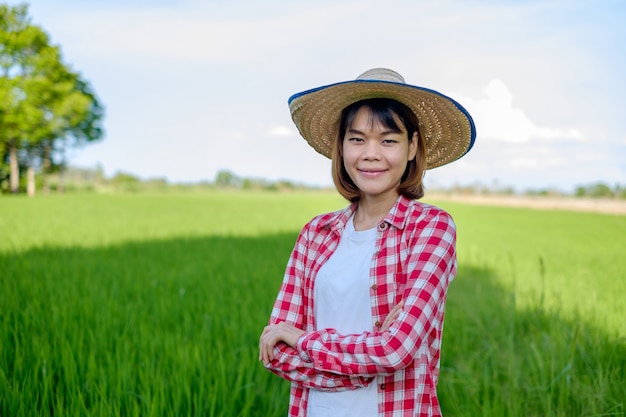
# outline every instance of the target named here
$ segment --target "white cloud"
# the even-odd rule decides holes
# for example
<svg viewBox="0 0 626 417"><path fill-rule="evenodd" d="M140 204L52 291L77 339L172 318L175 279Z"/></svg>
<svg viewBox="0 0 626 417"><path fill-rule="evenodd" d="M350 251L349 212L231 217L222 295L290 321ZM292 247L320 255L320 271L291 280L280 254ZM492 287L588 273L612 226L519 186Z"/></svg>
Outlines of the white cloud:
<svg viewBox="0 0 626 417"><path fill-rule="evenodd" d="M354 5L344 3L319 7L313 7L290 14L280 13L258 18L242 17L238 15L231 17L212 16L210 8L180 9L174 11L165 9L96 11L85 9L69 12L63 17L67 24L61 27L65 35L78 45L82 53L96 57L108 56L112 57L129 56L136 59L140 57L165 61L173 60L212 63L251 61L261 58L270 51L284 51L308 40L323 36L325 25L354 11Z"/></svg>
<svg viewBox="0 0 626 417"><path fill-rule="evenodd" d="M477 133L480 139L489 139L503 141L511 143L526 143L532 140L549 141L565 140L570 141L584 141L585 137L580 131L574 128L563 128L539 126L533 122L521 108L515 107L513 94L504 82L499 79L493 79L484 90L486 98L478 99L466 98L462 100L477 124Z"/></svg>
<svg viewBox="0 0 626 417"><path fill-rule="evenodd" d="M514 157L509 160L508 164L512 170L520 171L532 169L539 170L543 170L555 167L563 166L565 161L564 158L558 155L531 155L533 156L519 157Z"/></svg>
<svg viewBox="0 0 626 417"><path fill-rule="evenodd" d="M289 127L283 126L274 126L265 131L266 136L271 137L285 137L294 136L298 134L295 130Z"/></svg>

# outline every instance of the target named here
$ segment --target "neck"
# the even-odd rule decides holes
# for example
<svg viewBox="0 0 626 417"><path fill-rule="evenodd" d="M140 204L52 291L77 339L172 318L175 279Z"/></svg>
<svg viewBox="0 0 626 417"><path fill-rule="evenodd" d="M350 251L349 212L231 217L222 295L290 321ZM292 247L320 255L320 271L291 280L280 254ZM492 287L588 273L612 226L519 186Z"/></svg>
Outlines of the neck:
<svg viewBox="0 0 626 417"><path fill-rule="evenodd" d="M366 198L362 198L359 202L355 213L354 214L354 226L357 231L370 229L378 225L378 224L387 214L396 202L398 195L393 199L388 199L374 200Z"/></svg>

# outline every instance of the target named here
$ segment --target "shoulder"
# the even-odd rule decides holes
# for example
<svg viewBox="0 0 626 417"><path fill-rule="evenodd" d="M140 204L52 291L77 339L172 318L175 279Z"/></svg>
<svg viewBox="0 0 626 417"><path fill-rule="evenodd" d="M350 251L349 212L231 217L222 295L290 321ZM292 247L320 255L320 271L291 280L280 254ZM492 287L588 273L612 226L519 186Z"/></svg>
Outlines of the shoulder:
<svg viewBox="0 0 626 417"><path fill-rule="evenodd" d="M419 212L423 216L427 218L440 218L446 221L453 222L452 216L448 212L441 208L437 206L429 204L415 200L413 201L415 208L416 212Z"/></svg>
<svg viewBox="0 0 626 417"><path fill-rule="evenodd" d="M447 223L454 224L454 220L450 214L442 208L416 200L410 199L404 199L400 202L399 213L403 214L409 224L417 222L429 221L439 221Z"/></svg>
<svg viewBox="0 0 626 417"><path fill-rule="evenodd" d="M303 233L317 233L323 231L328 231L337 229L342 230L347 222L354 209L354 205L351 205L343 209L331 212L320 214L314 217L308 222L305 225L302 230Z"/></svg>
<svg viewBox="0 0 626 417"><path fill-rule="evenodd" d="M456 242L456 226L452 217L449 213L442 208L415 200L411 200L407 205L404 227L401 232L404 240L407 246L412 252L425 254L438 252L442 249L447 248L453 254L455 250Z"/></svg>

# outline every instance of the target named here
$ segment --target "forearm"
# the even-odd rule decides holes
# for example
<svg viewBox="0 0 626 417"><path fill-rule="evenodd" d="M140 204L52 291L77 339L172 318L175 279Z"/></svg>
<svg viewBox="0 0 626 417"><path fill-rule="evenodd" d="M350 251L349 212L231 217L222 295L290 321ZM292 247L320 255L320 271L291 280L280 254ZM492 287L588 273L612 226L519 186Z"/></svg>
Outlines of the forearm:
<svg viewBox="0 0 626 417"><path fill-rule="evenodd" d="M309 388L327 391L334 391L354 389L367 385L366 378L346 376L314 368L313 364L302 359L295 349L298 339L304 334L303 330L285 322L267 325L260 338L260 349L259 358L267 369L288 380Z"/></svg>
<svg viewBox="0 0 626 417"><path fill-rule="evenodd" d="M357 389L368 385L373 379L360 376L350 376L342 375L315 368L311 362L304 361L295 349L281 342L275 349L274 359L265 365L266 369L287 380L301 385L308 388L324 391L341 391Z"/></svg>
<svg viewBox="0 0 626 417"><path fill-rule="evenodd" d="M379 375L387 375L392 374L405 367L412 362L414 351L410 349L405 349L398 345L397 338L391 338L388 331L384 334L366 333L359 335L350 335L346 336L338 334L331 330L322 330L305 335L299 342L297 349L304 361L310 363L316 370L349 376L373 377ZM413 340L409 344L413 344Z"/></svg>

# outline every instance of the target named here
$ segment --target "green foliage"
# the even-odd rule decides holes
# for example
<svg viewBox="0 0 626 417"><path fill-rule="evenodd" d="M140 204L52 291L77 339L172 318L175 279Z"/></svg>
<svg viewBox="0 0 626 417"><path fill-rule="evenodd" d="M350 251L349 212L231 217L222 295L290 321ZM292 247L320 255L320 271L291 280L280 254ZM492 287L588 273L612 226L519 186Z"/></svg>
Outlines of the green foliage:
<svg viewBox="0 0 626 417"><path fill-rule="evenodd" d="M235 174L230 171L226 170L220 170L216 175L215 184L220 187L231 187L238 188L242 186L242 179Z"/></svg>
<svg viewBox="0 0 626 417"><path fill-rule="evenodd" d="M48 36L43 29L30 23L27 4L10 7L0 3L0 145L0 168L5 172L8 158L20 159L14 166L29 167L43 166L45 171L55 164L62 165L66 147L100 139L103 133L101 125L103 109L88 83L63 63L59 46L50 45ZM17 176L20 172L13 170L9 175Z"/></svg>
<svg viewBox="0 0 626 417"><path fill-rule="evenodd" d="M315 188L313 187L301 184L296 184L287 180L272 181L260 178L255 178L241 177L228 170L220 170L216 175L214 185L219 188L228 188L248 190L284 191L287 190L299 190Z"/></svg>
<svg viewBox="0 0 626 417"><path fill-rule="evenodd" d="M0 221L0 389L0 415L20 416L286 416L289 385L263 369L257 360L258 336L267 319L299 228L315 214L346 206L336 193L266 193L225 191L199 194L97 194L3 199ZM458 228L459 274L449 289L439 391L445 416L624 416L626 398L624 304L623 256L626 216L470 206L447 203L441 205L454 215Z"/></svg>
<svg viewBox="0 0 626 417"><path fill-rule="evenodd" d="M137 177L131 174L119 172L110 180L112 184L122 191L137 191L139 187L141 180Z"/></svg>
<svg viewBox="0 0 626 417"><path fill-rule="evenodd" d="M616 185L613 189L608 185L601 182L591 184L587 185L581 185L576 187L575 194L578 197L607 198L626 198L626 194L622 186Z"/></svg>

